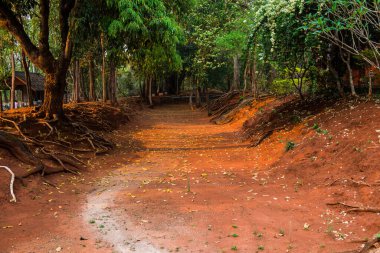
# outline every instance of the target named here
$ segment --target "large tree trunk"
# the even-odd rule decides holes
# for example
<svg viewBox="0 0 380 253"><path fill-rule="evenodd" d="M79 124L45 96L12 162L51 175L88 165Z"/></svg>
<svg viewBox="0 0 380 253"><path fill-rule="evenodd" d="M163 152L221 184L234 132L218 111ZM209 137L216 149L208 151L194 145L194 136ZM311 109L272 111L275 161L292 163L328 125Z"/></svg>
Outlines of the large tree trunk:
<svg viewBox="0 0 380 253"><path fill-rule="evenodd" d="M96 100L95 85L95 81L94 64L93 59L90 59L89 64L89 101L94 101Z"/></svg>
<svg viewBox="0 0 380 253"><path fill-rule="evenodd" d="M238 89L240 85L240 76L239 63L239 59L238 55L235 55L233 58L234 72L233 83L231 87L230 86L230 91L238 90Z"/></svg>
<svg viewBox="0 0 380 253"><path fill-rule="evenodd" d="M50 28L49 24L50 10L53 6L49 5L51 1L45 0L41 0L39 5L35 6L39 16L39 30L38 47L28 35L25 28L20 22L17 12L10 8L11 5L5 4L0 4L0 27L6 29L16 39L31 61L45 73L45 98L40 110L41 115L45 114L47 118L64 119L63 106L64 96L66 85L66 76L72 54L72 34L70 31L75 22L70 22L71 15L76 6L79 1L75 0L68 1L60 0L56 7L57 12L53 12L58 15L60 35L59 57L55 58L51 50L49 43Z"/></svg>
<svg viewBox="0 0 380 253"><path fill-rule="evenodd" d="M15 59L14 54L12 51L11 58L11 81L10 98L10 109L14 109L15 107Z"/></svg>
<svg viewBox="0 0 380 253"><path fill-rule="evenodd" d="M22 55L22 64L24 69L25 75L26 87L27 91L28 103L29 106L33 106L33 96L31 84L31 80L30 76L29 65L27 61L26 56L24 51L23 49L21 53Z"/></svg>
<svg viewBox="0 0 380 253"><path fill-rule="evenodd" d="M63 103L66 85L66 81L67 67L62 67L57 69L54 73L45 73L44 94L44 100L40 110L41 113L45 114L45 117L51 119L60 119L64 118Z"/></svg>
<svg viewBox="0 0 380 253"><path fill-rule="evenodd" d="M104 36L102 33L101 37L101 41L102 59L102 90L103 88L102 95L102 99L104 103L107 101L107 91L106 74L106 58L105 51L104 40Z"/></svg>

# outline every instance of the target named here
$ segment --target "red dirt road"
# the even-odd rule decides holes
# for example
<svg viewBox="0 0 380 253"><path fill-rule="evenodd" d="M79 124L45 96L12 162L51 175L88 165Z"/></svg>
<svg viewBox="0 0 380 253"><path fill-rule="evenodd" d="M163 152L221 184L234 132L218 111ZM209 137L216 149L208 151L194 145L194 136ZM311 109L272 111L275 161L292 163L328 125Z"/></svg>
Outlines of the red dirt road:
<svg viewBox="0 0 380 253"><path fill-rule="evenodd" d="M239 125L212 125L204 112L191 112L187 106L171 105L147 111L131 125L123 127L111 136L118 145L117 150L107 156L94 158L90 163L94 173L86 172L81 178L68 175L58 175L48 178L61 188L46 186L40 191L35 179L27 189L16 188L20 201L17 205L1 202L0 231L0 252L206 252L297 252L301 253L340 252L361 246L353 241L369 237L380 230L380 216L372 213L360 214L346 214L338 208L325 205L335 201L336 187L327 187L325 182L309 183L311 178L303 179L282 170L276 170L277 162L286 154L282 145L265 145L257 149L248 148L249 144L238 141ZM343 188L346 195L355 194L353 189Z"/></svg>

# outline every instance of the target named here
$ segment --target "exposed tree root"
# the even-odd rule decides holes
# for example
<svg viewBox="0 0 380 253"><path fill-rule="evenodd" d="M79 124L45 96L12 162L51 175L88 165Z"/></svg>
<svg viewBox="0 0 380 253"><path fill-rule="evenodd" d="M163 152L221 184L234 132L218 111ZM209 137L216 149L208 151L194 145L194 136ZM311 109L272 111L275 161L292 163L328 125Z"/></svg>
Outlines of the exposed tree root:
<svg viewBox="0 0 380 253"><path fill-rule="evenodd" d="M346 213L355 212L365 212L380 213L380 208L374 207L362 207L349 205L341 202L338 202L334 203L327 203L327 205L332 205L332 206L336 205L340 205L349 208L351 208L345 211Z"/></svg>
<svg viewBox="0 0 380 253"><path fill-rule="evenodd" d="M342 178L344 179L337 179L330 183L326 184L326 186L332 186L338 183L339 182L343 184L347 182L348 182L356 186L365 186L369 187L373 186L363 181L358 181L351 179L346 179Z"/></svg>
<svg viewBox="0 0 380 253"><path fill-rule="evenodd" d="M341 252L342 253L368 253L376 247L374 246L378 243L380 243L380 238L377 234L375 237L369 240L367 239L368 240L352 241L355 243L365 243L363 247L361 249L349 251Z"/></svg>
<svg viewBox="0 0 380 253"><path fill-rule="evenodd" d="M24 173L19 172L15 175L18 180L34 174L39 173L45 175L64 171L75 174L87 165L82 160L86 154L92 154L97 155L105 153L113 149L115 145L101 135L99 131L111 131L116 128L118 124L128 121L124 111L129 110L130 113L133 110L128 108L120 109L96 103L86 103L65 106L66 120L62 122L36 118L32 111L19 113L17 111L3 114L0 118L0 148L4 148L17 159L26 164L34 166L34 168ZM80 159L75 153L81 153Z"/></svg>
<svg viewBox="0 0 380 253"><path fill-rule="evenodd" d="M254 98L249 98L242 100L240 103L231 110L227 111L221 115L218 115L211 120L213 122L216 124L225 124L229 123L234 120L235 115L242 109L247 106L251 104L254 100Z"/></svg>
<svg viewBox="0 0 380 253"><path fill-rule="evenodd" d="M0 168L2 168L6 170L11 174L10 187L10 193L12 197L13 198L9 201L12 202L17 202L16 195L15 197L14 191L14 187L15 175L11 169L9 167L5 166L0 166Z"/></svg>
<svg viewBox="0 0 380 253"><path fill-rule="evenodd" d="M210 117L211 116L216 116L219 112L219 114L223 112L228 106L231 102L231 99L235 106L240 103L232 100L235 98L238 94L239 96L239 92L235 91L232 92L228 92L221 96L217 99L210 101L209 106Z"/></svg>
<svg viewBox="0 0 380 253"><path fill-rule="evenodd" d="M35 166L38 170L42 170L43 166L40 160L33 155L29 148L26 144L16 137L10 134L3 131L0 131L0 147L5 149L9 151L14 157L23 162L27 164Z"/></svg>

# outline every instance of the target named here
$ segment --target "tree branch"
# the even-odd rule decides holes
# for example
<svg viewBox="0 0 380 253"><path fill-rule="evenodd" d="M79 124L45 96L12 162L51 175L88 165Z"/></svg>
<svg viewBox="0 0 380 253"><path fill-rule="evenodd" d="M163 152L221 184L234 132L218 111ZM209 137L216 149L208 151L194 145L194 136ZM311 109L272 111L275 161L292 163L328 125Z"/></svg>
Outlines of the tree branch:
<svg viewBox="0 0 380 253"><path fill-rule="evenodd" d="M3 0L0 0L0 27L5 29L9 31L21 45L25 50L28 56L33 62L37 61L39 56L39 52L36 46L32 42L25 30L22 24L20 23L15 14Z"/></svg>
<svg viewBox="0 0 380 253"><path fill-rule="evenodd" d="M75 0L60 0L60 14L59 18L61 35L61 47L63 54L62 56L65 61L69 60L71 58L72 48L72 44L70 26L70 22L69 18L72 11L76 5L77 1Z"/></svg>
<svg viewBox="0 0 380 253"><path fill-rule="evenodd" d="M39 47L40 51L44 52L49 51L49 25L50 5L50 1L48 0L40 0L40 26L39 43Z"/></svg>

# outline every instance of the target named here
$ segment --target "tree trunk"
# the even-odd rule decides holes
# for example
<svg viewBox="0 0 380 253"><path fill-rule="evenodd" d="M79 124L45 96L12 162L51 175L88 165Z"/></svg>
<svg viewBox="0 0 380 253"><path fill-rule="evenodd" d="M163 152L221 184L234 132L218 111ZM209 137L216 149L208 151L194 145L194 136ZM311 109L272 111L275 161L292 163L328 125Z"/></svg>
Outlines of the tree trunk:
<svg viewBox="0 0 380 253"><path fill-rule="evenodd" d="M102 99L104 103L107 101L107 90L106 75L105 70L106 72L106 59L104 43L104 34L101 34L101 41L102 59L102 90L103 88L102 95Z"/></svg>
<svg viewBox="0 0 380 253"><path fill-rule="evenodd" d="M199 108L201 107L201 102L200 93L200 89L198 86L196 89L196 107Z"/></svg>
<svg viewBox="0 0 380 253"><path fill-rule="evenodd" d="M373 92L372 81L372 73L370 70L369 75L369 82L368 97L370 99L372 99Z"/></svg>
<svg viewBox="0 0 380 253"><path fill-rule="evenodd" d="M341 81L339 75L337 71L332 65L331 63L329 67L329 68L331 72L336 80L337 88L339 93L342 98L345 98L345 94L343 88L341 84Z"/></svg>
<svg viewBox="0 0 380 253"><path fill-rule="evenodd" d="M12 72L11 81L10 98L10 109L14 109L15 107L15 59L14 54L12 51L11 58L11 74Z"/></svg>
<svg viewBox="0 0 380 253"><path fill-rule="evenodd" d="M4 103L9 103L8 95L6 90L3 91L4 97Z"/></svg>
<svg viewBox="0 0 380 253"><path fill-rule="evenodd" d="M89 101L94 101L96 100L95 85L95 79L94 66L94 62L92 58L91 58L89 62Z"/></svg>
<svg viewBox="0 0 380 253"><path fill-rule="evenodd" d="M160 90L160 86L161 80L156 80L156 96L159 96Z"/></svg>
<svg viewBox="0 0 380 253"><path fill-rule="evenodd" d="M89 97L87 91L85 76L83 70L83 69L81 66L79 69L79 74L80 80L79 85L80 83L80 93L82 95L78 97L84 96L83 97L85 101L89 101Z"/></svg>
<svg viewBox="0 0 380 253"><path fill-rule="evenodd" d="M150 107L153 107L152 96L152 87L153 77L149 77L148 86L148 100Z"/></svg>
<svg viewBox="0 0 380 253"><path fill-rule="evenodd" d="M73 102L75 103L79 103L80 101L80 71L79 60L75 60L74 65L74 79L73 96Z"/></svg>
<svg viewBox="0 0 380 253"><path fill-rule="evenodd" d="M209 91L207 87L205 88L206 98L206 102L208 110L208 116L211 116L210 101Z"/></svg>
<svg viewBox="0 0 380 253"><path fill-rule="evenodd" d="M238 90L238 89L240 85L240 78L239 63L239 59L238 55L236 55L233 57L234 71L233 83L231 87L230 86L230 91Z"/></svg>
<svg viewBox="0 0 380 253"><path fill-rule="evenodd" d="M305 100L305 98L302 91L303 85L303 77L302 77L298 79L298 85L297 89L300 96L301 100Z"/></svg>
<svg viewBox="0 0 380 253"><path fill-rule="evenodd" d="M117 70L115 65L114 67L114 74L113 72L114 76L113 79L114 83L113 83L114 99L114 104L117 104L118 102L117 97L118 89L117 74Z"/></svg>
<svg viewBox="0 0 380 253"><path fill-rule="evenodd" d="M176 95L179 95L179 74L177 71L176 76Z"/></svg>
<svg viewBox="0 0 380 253"><path fill-rule="evenodd" d="M149 78L144 78L143 85L144 85L143 92L143 97L146 103L148 103L148 88Z"/></svg>
<svg viewBox="0 0 380 253"><path fill-rule="evenodd" d="M251 52L248 52L248 53L245 66L244 73L244 81L243 96L245 96L245 93L247 89L247 87L248 79L250 75L249 71L250 73L251 57Z"/></svg>
<svg viewBox="0 0 380 253"><path fill-rule="evenodd" d="M109 64L109 97L111 101L111 104L114 105L117 103L116 92L116 69L114 61L111 60Z"/></svg>
<svg viewBox="0 0 380 253"><path fill-rule="evenodd" d="M256 74L257 69L256 56L256 46L255 46L253 54L252 64L252 68L250 72L251 78L251 84L252 94L254 98L257 98L258 96L257 77Z"/></svg>
<svg viewBox="0 0 380 253"><path fill-rule="evenodd" d="M192 101L193 93L193 89L192 87L189 98L189 103L191 110L195 109L193 107L193 99Z"/></svg>
<svg viewBox="0 0 380 253"><path fill-rule="evenodd" d="M2 96L3 92L4 91L0 90L0 113L3 112L3 101Z"/></svg>
<svg viewBox="0 0 380 253"><path fill-rule="evenodd" d="M351 65L351 54L347 52L343 53L341 49L340 48L340 52L341 58L346 65L348 72L349 78L349 82L351 91L351 95L355 97L357 97L357 96L354 85L353 80L353 75ZM345 58L345 53L346 55L347 58Z"/></svg>
<svg viewBox="0 0 380 253"><path fill-rule="evenodd" d="M29 65L27 62L26 57L24 50L21 51L22 57L22 64L24 69L25 75L26 87L27 91L28 103L29 106L33 106L33 96L31 84L31 80L30 76Z"/></svg>
<svg viewBox="0 0 380 253"><path fill-rule="evenodd" d="M43 71L45 75L44 100L39 113L41 117L44 113L46 118L51 118L64 119L63 104L66 85L66 76L71 60L73 46L71 29L76 22L71 22L71 15L73 11L78 5L78 1L57 1L60 3L57 6L58 13L54 12L55 15L59 16L59 44L60 54L56 59L50 49L49 40L49 31L50 1L39 1L40 3L36 9L39 16L39 30L38 47L34 44L18 18L18 14L12 10L8 4L0 4L0 27L8 31L17 41L33 64Z"/></svg>
<svg viewBox="0 0 380 253"><path fill-rule="evenodd" d="M66 85L66 81L67 67L60 67L53 73L45 73L44 94L44 100L40 110L41 113L44 113L46 118L51 119L64 119L63 103Z"/></svg>

